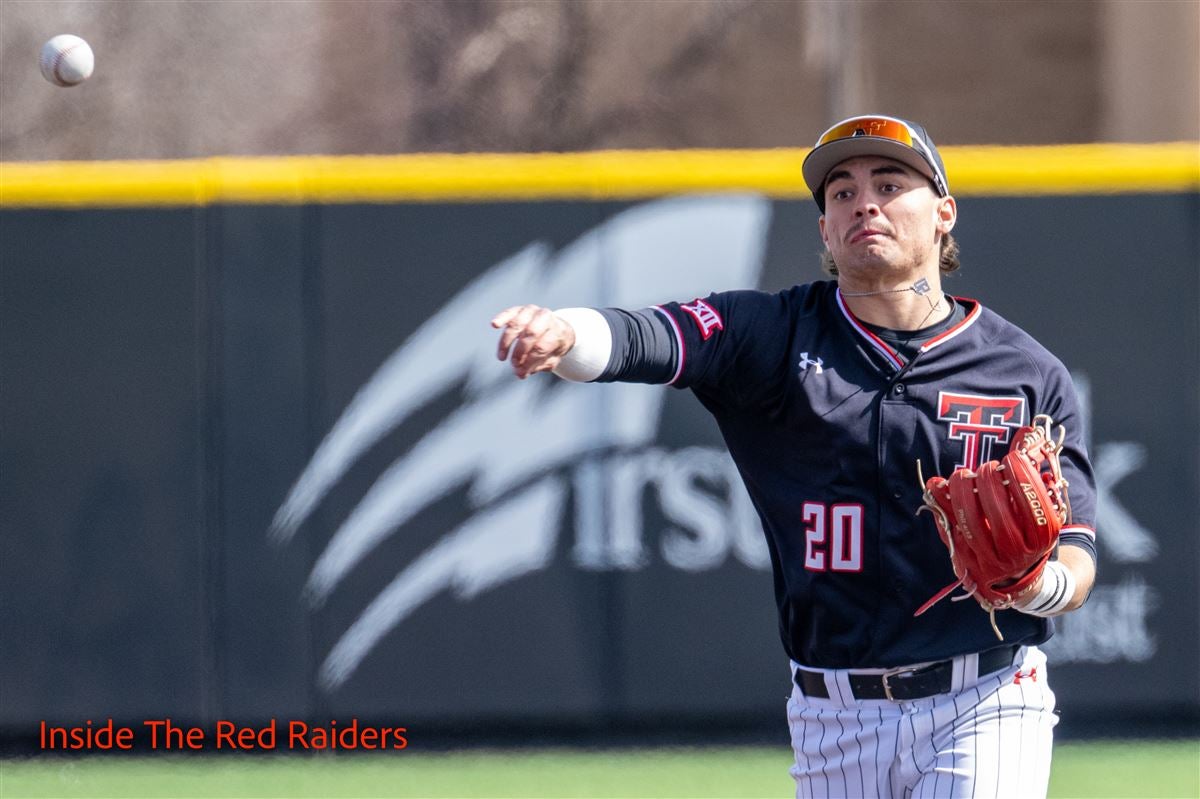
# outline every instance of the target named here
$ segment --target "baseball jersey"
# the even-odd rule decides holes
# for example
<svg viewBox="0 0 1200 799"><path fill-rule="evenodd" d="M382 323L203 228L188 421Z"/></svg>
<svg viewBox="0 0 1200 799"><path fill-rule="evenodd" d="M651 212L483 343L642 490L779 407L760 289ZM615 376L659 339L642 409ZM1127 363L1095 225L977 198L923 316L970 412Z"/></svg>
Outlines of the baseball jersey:
<svg viewBox="0 0 1200 799"><path fill-rule="evenodd" d="M689 302L666 303L641 316L643 330L652 317L661 328L648 337L671 341L669 357L651 365L654 343L617 341L627 364L599 379L664 381L677 388L690 389L715 419L762 522L772 562L782 644L792 661L820 668L883 668L941 659L997 646L987 614L973 601L942 601L918 618L913 612L937 591L956 580L930 514L916 514L923 500L916 462L921 461L925 479L1005 455L1018 428L1047 413L1067 430L1061 461L1073 511L1059 543L1081 545L1094 556L1095 485L1083 441L1084 423L1070 376L1063 364L1029 335L972 299L958 298L961 320L927 341L907 360L850 312L834 281L821 281L772 294L756 291L723 292ZM1052 635L1052 621L1006 609L995 614L1006 643L1040 644Z"/></svg>

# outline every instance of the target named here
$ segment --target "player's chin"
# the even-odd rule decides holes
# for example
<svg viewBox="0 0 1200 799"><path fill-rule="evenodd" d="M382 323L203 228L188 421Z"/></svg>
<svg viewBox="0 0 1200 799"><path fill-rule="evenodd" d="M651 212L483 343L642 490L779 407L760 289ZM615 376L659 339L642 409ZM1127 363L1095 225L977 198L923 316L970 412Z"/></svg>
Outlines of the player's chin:
<svg viewBox="0 0 1200 799"><path fill-rule="evenodd" d="M848 276L861 275L878 275L891 269L895 266L895 260L890 253L879 247L866 247L862 248L854 248L846 253L841 257L835 257L839 272Z"/></svg>
<svg viewBox="0 0 1200 799"><path fill-rule="evenodd" d="M893 259L900 253L894 238L881 234L858 239L847 246L850 251L864 257L875 259Z"/></svg>

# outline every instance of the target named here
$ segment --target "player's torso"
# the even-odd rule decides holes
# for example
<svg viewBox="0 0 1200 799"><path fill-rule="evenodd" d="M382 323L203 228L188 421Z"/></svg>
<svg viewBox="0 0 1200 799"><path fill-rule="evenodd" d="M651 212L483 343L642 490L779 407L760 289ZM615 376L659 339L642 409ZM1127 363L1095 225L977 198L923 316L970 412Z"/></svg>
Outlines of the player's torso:
<svg viewBox="0 0 1200 799"><path fill-rule="evenodd" d="M985 347L979 305L970 305L966 319L904 366L832 297L813 314L793 322L789 334L790 371L773 376L777 384L762 407L731 410L711 406L761 514L780 567L776 579L785 641L793 657L812 666L847 667L888 666L944 657L996 645L987 618L973 603L941 603L918 620L911 615L933 593L955 579L928 514L915 515L923 500L917 462L926 477L962 466L972 467L1006 452L1016 428L1028 423L1040 391L1038 371L1019 349ZM1007 613L1007 633L1022 638L1044 638L1043 622Z"/></svg>

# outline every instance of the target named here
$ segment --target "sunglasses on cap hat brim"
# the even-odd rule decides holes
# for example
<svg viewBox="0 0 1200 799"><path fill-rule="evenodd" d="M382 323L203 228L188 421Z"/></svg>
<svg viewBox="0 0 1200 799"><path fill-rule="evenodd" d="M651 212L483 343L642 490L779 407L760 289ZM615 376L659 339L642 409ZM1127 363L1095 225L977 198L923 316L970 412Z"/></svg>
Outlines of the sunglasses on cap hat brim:
<svg viewBox="0 0 1200 799"><path fill-rule="evenodd" d="M806 157L802 167L803 176L820 209L824 211L824 187L827 176L837 164L854 157L875 155L901 161L929 179L940 196L949 196L948 184L938 155L927 135L908 122L896 118L874 115L855 117L839 122L822 134L813 150Z"/></svg>

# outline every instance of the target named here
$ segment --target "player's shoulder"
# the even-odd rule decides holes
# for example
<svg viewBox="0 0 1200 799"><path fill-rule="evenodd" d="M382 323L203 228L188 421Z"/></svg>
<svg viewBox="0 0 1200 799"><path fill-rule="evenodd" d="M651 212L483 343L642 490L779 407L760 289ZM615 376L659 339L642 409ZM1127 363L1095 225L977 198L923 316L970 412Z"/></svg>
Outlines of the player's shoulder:
<svg viewBox="0 0 1200 799"><path fill-rule="evenodd" d="M704 342L730 337L739 338L794 328L798 325L811 323L811 318L821 313L828 314L834 306L832 297L837 285L829 281L797 285L775 292L752 289L739 289L714 292L690 301L667 303L656 307L687 337L693 329ZM786 337L775 336L774 340L787 341Z"/></svg>
<svg viewBox="0 0 1200 799"><path fill-rule="evenodd" d="M745 289L720 292L711 295L711 301L729 310L741 313L802 317L818 313L828 305L829 299L837 287L834 281L819 281L814 283L800 284L775 292L752 289Z"/></svg>
<svg viewBox="0 0 1200 799"><path fill-rule="evenodd" d="M812 316L828 312L835 307L835 297L838 283L833 280L823 280L809 283L796 285L781 293L786 295L786 302L795 312L799 316Z"/></svg>
<svg viewBox="0 0 1200 799"><path fill-rule="evenodd" d="M979 304L980 314L978 321L978 329L982 342L992 350L1006 349L1020 353L1044 375L1059 371L1065 371L1065 365L1049 348L1027 331L995 311L973 300L961 298L959 300Z"/></svg>

